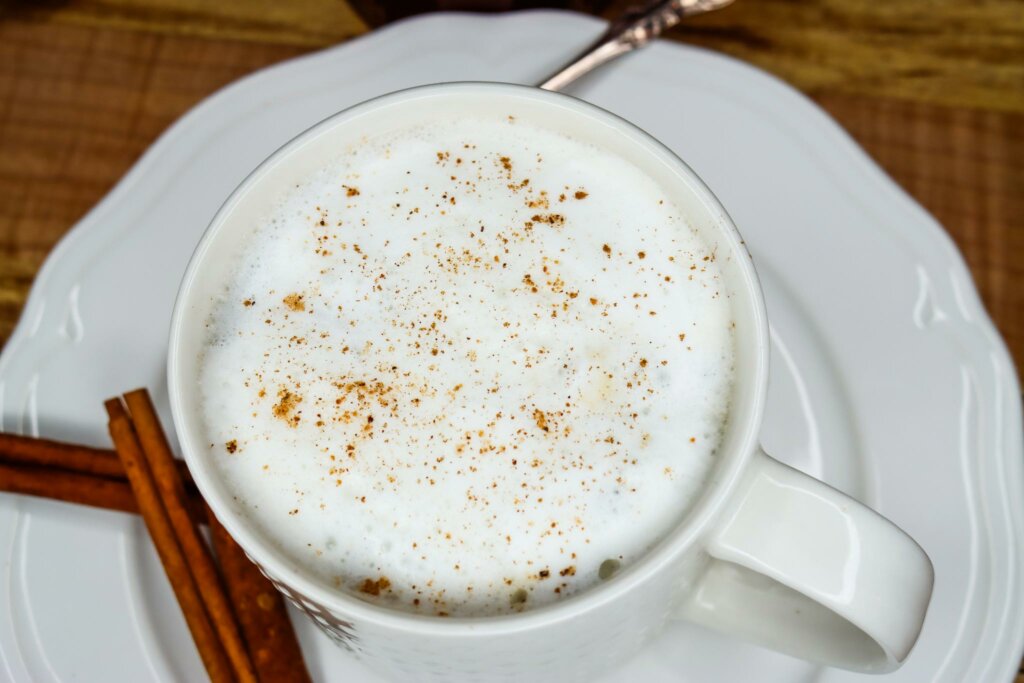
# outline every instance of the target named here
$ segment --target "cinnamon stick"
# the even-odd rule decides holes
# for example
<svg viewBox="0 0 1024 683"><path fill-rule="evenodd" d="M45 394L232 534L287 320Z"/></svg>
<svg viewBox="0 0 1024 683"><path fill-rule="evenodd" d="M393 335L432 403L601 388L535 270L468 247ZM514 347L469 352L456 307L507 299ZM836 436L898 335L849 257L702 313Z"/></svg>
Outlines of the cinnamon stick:
<svg viewBox="0 0 1024 683"><path fill-rule="evenodd" d="M113 479L96 475L65 471L57 468L0 463L0 491L77 504L114 511L138 514L139 509L127 478ZM189 491L188 503L190 516L200 524L206 524L206 515L202 498L197 492Z"/></svg>
<svg viewBox="0 0 1024 683"><path fill-rule="evenodd" d="M213 512L207 509L207 513L214 549L259 678L263 683L310 683L311 679L282 596L217 520Z"/></svg>
<svg viewBox="0 0 1024 683"><path fill-rule="evenodd" d="M6 462L59 468L71 471L123 479L125 475L123 466L113 450L96 448L22 436L6 433L0 433L0 460Z"/></svg>
<svg viewBox="0 0 1024 683"><path fill-rule="evenodd" d="M9 465L0 463L0 490L8 492L47 498L125 512L138 513L138 506L130 486L126 481L113 479L87 474L74 473L51 469L19 465Z"/></svg>
<svg viewBox="0 0 1024 683"><path fill-rule="evenodd" d="M233 611L211 555L188 511L187 494L168 443L149 395L145 389L138 389L123 395L145 458L153 475L157 490L212 624L219 637L239 683L257 683L257 678Z"/></svg>
<svg viewBox="0 0 1024 683"><path fill-rule="evenodd" d="M0 432L0 463L17 464L51 467L84 474L93 474L113 478L125 479L124 467L114 450L96 448L75 444ZM176 464L187 487L191 489L196 488L186 465L183 461L175 460Z"/></svg>
<svg viewBox="0 0 1024 683"><path fill-rule="evenodd" d="M109 430L137 501L139 508L183 612L202 660L213 683L231 683L233 678L231 665L205 610L204 605L160 496L133 426L119 399L110 399L105 404L110 419Z"/></svg>

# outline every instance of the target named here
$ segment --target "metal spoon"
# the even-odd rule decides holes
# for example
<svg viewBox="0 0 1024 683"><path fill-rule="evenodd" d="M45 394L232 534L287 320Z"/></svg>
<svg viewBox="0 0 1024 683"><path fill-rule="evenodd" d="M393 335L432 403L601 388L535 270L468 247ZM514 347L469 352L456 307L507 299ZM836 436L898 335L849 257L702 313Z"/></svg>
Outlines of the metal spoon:
<svg viewBox="0 0 1024 683"><path fill-rule="evenodd" d="M604 34L565 66L538 84L540 88L553 91L560 91L583 75L620 56L644 46L655 38L663 31L676 25L684 18L716 10L731 4L734 0L656 0L646 5L628 9L621 17L612 22Z"/></svg>

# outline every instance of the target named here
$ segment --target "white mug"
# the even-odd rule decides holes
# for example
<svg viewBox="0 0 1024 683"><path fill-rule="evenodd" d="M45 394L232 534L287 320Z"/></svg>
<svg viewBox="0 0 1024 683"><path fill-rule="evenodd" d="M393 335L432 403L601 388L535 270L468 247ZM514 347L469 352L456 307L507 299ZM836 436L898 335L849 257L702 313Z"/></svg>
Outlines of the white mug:
<svg viewBox="0 0 1024 683"><path fill-rule="evenodd" d="M683 619L814 662L864 672L883 673L901 666L919 635L932 590L933 568L923 549L891 522L844 494L769 457L757 446L768 380L768 327L762 293L752 262L731 219L702 181L673 153L635 126L597 107L565 95L512 84L455 83L414 88L365 102L322 121L278 150L238 187L214 218L189 263L174 310L169 347L169 388L175 426L193 477L216 516L277 587L339 643L357 654L370 666L396 679L575 680L592 678L633 654L671 619ZM598 145L632 162L659 182L705 236L718 244L718 260L733 303L736 326L735 391L718 461L697 502L671 532L645 556L606 582L562 601L518 614L479 618L447 618L411 614L373 605L322 583L271 545L234 503L211 458L204 434L197 378L208 316L231 271L232 256L283 190L331 160L342 140L357 130L363 135L426 115L457 116L464 111L516 113Z"/></svg>

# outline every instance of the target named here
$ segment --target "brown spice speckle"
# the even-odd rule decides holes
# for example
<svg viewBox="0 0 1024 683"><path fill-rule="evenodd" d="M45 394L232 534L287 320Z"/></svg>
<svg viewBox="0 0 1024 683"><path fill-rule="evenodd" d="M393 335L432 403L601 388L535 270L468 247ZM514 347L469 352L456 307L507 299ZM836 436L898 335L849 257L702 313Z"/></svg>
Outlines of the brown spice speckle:
<svg viewBox="0 0 1024 683"><path fill-rule="evenodd" d="M565 223L565 217L561 214L538 214L532 216L531 220L537 223L542 223L550 225L553 227L562 227Z"/></svg>
<svg viewBox="0 0 1024 683"><path fill-rule="evenodd" d="M278 393L279 402L272 407L273 415L277 418L283 420L293 427L297 426L300 420L299 415L293 415L293 412L302 400L301 396L292 392L283 387Z"/></svg>
<svg viewBox="0 0 1024 683"><path fill-rule="evenodd" d="M305 311L304 295L296 293L292 293L284 297L282 301L287 307L293 311Z"/></svg>
<svg viewBox="0 0 1024 683"><path fill-rule="evenodd" d="M382 576L375 580L368 578L367 577L359 588L360 592L375 596L379 596L382 590L387 590L391 584L387 577Z"/></svg>
<svg viewBox="0 0 1024 683"><path fill-rule="evenodd" d="M549 427L547 417L545 413L539 409L535 409L533 415L537 427L546 432L549 431Z"/></svg>

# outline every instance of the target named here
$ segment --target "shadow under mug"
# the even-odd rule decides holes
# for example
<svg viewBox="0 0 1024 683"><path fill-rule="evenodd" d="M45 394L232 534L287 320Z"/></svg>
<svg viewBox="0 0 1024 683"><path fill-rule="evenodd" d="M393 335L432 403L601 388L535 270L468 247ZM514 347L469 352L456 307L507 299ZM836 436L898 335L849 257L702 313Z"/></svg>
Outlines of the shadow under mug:
<svg viewBox="0 0 1024 683"><path fill-rule="evenodd" d="M637 127L597 107L571 97L523 86L492 83L453 83L419 87L379 97L336 114L291 140L259 166L231 195L213 219L189 263L175 304L169 347L169 388L175 426L194 479L218 518L275 585L334 639L378 670L397 679L579 680L603 673L635 652L671 619L680 618L811 661L863 672L883 673L897 668L907 657L920 631L932 591L933 567L923 550L894 524L848 496L769 457L757 446L768 377L768 328L762 294L751 259L731 219L703 182L673 153ZM218 473L204 434L198 380L206 320L231 271L238 250L284 189L327 164L348 141L418 119L458 116L468 111L503 116L513 114L602 147L637 166L659 183L716 251L736 323L735 379L729 417L715 466L697 500L678 525L647 554L608 581L562 601L519 614L479 618L446 618L411 614L373 605L322 583L269 542L238 507Z"/></svg>

